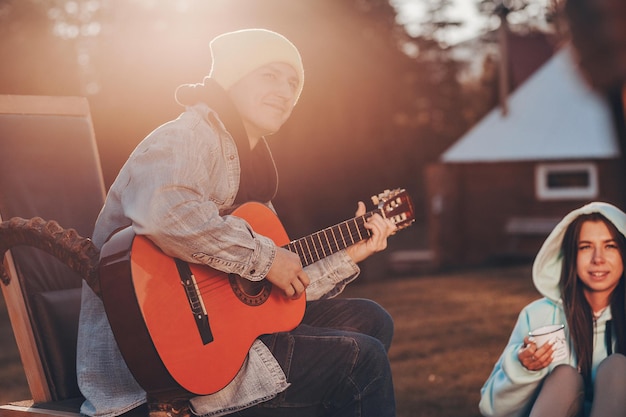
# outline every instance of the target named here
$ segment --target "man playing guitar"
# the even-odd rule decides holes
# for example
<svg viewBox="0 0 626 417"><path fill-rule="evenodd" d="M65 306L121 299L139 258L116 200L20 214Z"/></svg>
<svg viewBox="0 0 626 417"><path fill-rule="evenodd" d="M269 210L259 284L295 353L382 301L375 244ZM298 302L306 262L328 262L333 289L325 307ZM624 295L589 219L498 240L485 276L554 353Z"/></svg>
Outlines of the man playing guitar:
<svg viewBox="0 0 626 417"><path fill-rule="evenodd" d="M395 416L395 404L392 379L387 353L393 334L393 321L384 309L370 300L332 298L359 274L358 262L387 247L387 238L398 229L396 222L379 212L366 215L364 203L358 202L356 225L346 224L296 244L305 251L304 255L280 245L270 236L257 230L269 223L259 220L259 228L235 210L254 202L271 212L278 181L274 163L265 137L279 130L291 114L303 88L304 72L299 52L293 44L280 34L262 29L248 29L219 35L211 42L212 70L201 84L179 86L175 99L186 108L179 117L157 128L136 147L113 184L94 228L93 243L101 249L116 231L127 228L136 238L133 244L172 259L171 274L154 258L131 260L132 275L150 274L151 280L134 283L142 316L156 315L155 326L167 321L171 314L159 316L159 310L168 308L179 287L182 295L186 290L185 307L206 315L197 326L202 336L193 335L200 348L215 346L222 337L218 314L213 312L221 297L212 302L200 294L213 282L230 282L236 294L240 284L233 284L233 276L246 283L268 282L275 291L258 301L256 292L242 298L245 309L275 297L277 303L302 303L296 325L253 338L245 349L245 358L223 385L205 387L202 383L217 376L221 358L213 358L207 369L192 366L204 359L176 353L167 365L176 381L190 394L184 411L199 415L278 416ZM83 291L78 348L78 382L86 400L80 412L90 416L117 416L145 404L150 393L129 362L122 339L114 328L120 320L103 303L86 284ZM156 350L160 353L194 344L181 338L153 335ZM172 291L163 286L164 298L151 307L144 299L159 291L153 288L166 281L162 275L175 275ZM236 344L239 331L234 324L236 314L225 311L221 318ZM201 279L199 268L209 267L228 279ZM164 332L175 331L186 315L164 326ZM191 365L177 376L175 369L184 361ZM145 317L148 332L153 333L151 318ZM347 241L343 232L359 236ZM310 264L306 252L316 259ZM251 322L262 320L253 314Z"/></svg>

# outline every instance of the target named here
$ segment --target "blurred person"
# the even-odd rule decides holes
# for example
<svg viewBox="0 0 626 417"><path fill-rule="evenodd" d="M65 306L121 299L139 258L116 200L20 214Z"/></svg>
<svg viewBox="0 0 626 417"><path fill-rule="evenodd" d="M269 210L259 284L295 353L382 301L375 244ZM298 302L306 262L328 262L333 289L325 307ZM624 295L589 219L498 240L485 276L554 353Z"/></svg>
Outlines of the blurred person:
<svg viewBox="0 0 626 417"><path fill-rule="evenodd" d="M387 247L387 237L397 229L394 223L377 213L364 220L371 236L303 268L300 256L276 245L270 238L254 231L244 219L230 214L235 208L254 200L273 210L271 202L279 184L275 166L265 137L274 133L287 121L303 89L304 71L299 51L287 38L273 31L255 28L225 33L210 41L212 68L203 83L179 86L175 99L186 108L179 117L158 127L135 148L112 185L94 228L93 243L101 249L111 234L130 225L136 235L145 236L168 255L186 262L200 264L256 282L265 279L281 290L285 298L307 297L303 321L294 330L258 336L249 351L247 361L232 381L215 393L182 399L181 408L165 410L166 416L194 414L205 416L235 415L242 416L396 416L391 370L387 354L393 335L393 320L383 308L371 300L333 298L360 274L357 263ZM117 416L141 406L150 400L123 360L100 299L86 284L83 288L78 347L78 382L85 399L80 413L90 416ZM358 201L357 216L365 216L365 205ZM159 408L149 411L158 416Z"/></svg>
<svg viewBox="0 0 626 417"><path fill-rule="evenodd" d="M626 214L615 206L601 202L592 202L567 214L552 231L540 249L533 265L533 282L543 297L523 307L508 343L481 390L480 410L483 416L572 416L626 416L626 326L624 262L626 251ZM543 326L565 324L565 339L571 355L557 363L553 358L555 344L551 341L539 347L528 333Z"/></svg>
<svg viewBox="0 0 626 417"><path fill-rule="evenodd" d="M564 5L573 44L578 54L581 69L589 84L595 89L606 94L612 90L621 90L626 80L626 3L620 0L567 0Z"/></svg>
<svg viewBox="0 0 626 417"><path fill-rule="evenodd" d="M622 170L626 175L626 108L625 104L626 98L626 3L622 0L566 0L564 6L573 45L577 53L581 71L592 88L598 92L607 102L611 111L616 136L621 153L622 165Z"/></svg>

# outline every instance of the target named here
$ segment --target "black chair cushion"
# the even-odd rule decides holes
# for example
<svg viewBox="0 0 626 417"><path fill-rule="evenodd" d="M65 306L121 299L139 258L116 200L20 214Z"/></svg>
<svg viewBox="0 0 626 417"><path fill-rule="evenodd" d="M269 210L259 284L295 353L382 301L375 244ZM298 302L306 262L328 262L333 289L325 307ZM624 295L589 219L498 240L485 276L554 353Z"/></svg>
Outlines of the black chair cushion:
<svg viewBox="0 0 626 417"><path fill-rule="evenodd" d="M33 295L33 307L37 312L35 316L39 318L39 323L34 323L38 327L41 340L41 345L45 347L45 362L50 369L51 380L49 384L54 387L54 392L61 398L81 397L76 378L76 350L78 323L80 308L81 288L71 288L71 289L59 290L37 293Z"/></svg>

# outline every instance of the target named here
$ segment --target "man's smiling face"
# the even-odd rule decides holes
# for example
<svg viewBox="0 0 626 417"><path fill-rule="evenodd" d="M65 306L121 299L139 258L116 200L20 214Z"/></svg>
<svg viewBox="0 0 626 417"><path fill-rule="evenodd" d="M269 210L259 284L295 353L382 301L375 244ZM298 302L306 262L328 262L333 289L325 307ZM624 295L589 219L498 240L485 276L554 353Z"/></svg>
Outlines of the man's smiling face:
<svg viewBox="0 0 626 417"><path fill-rule="evenodd" d="M260 67L243 77L229 89L228 93L240 115L249 137L256 142L260 137L277 132L290 116L295 103L300 81L294 68L288 64L277 62Z"/></svg>

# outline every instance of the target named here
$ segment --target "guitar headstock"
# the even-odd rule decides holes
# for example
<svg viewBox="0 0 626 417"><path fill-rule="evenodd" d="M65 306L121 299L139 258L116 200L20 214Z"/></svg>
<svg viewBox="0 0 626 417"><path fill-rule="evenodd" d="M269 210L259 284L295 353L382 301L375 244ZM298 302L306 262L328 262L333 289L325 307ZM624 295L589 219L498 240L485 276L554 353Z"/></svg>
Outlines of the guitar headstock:
<svg viewBox="0 0 626 417"><path fill-rule="evenodd" d="M398 230L407 227L414 222L415 216L413 203L406 190L400 188L392 190L385 190L384 192L372 197L372 202L381 210L381 214L386 218L391 220L397 226Z"/></svg>

